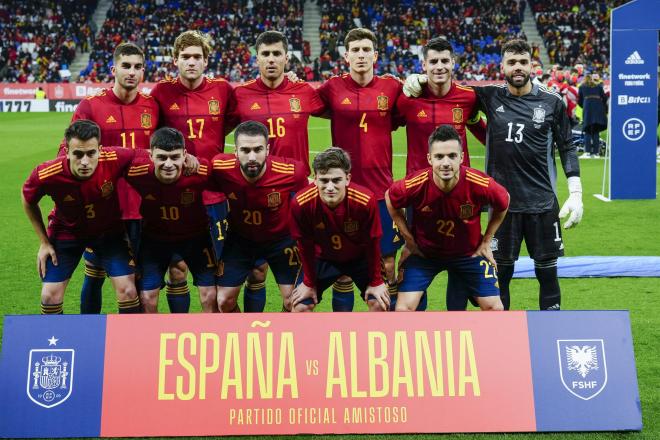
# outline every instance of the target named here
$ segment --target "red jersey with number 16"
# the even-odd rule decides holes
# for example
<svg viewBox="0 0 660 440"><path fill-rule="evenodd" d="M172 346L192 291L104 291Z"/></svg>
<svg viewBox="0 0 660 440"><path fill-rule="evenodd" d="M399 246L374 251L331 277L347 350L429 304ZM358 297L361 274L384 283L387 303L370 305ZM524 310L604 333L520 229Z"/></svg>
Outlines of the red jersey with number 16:
<svg viewBox="0 0 660 440"><path fill-rule="evenodd" d="M499 212L508 208L509 196L506 189L482 172L461 165L459 180L456 186L447 193L440 190L433 180L433 170L429 168L412 174L394 183L389 190L389 197L393 207L397 209L413 207L411 231L417 244L426 257L439 258L449 258L471 256L479 245L482 237L480 219L481 208L485 205L489 205Z"/></svg>

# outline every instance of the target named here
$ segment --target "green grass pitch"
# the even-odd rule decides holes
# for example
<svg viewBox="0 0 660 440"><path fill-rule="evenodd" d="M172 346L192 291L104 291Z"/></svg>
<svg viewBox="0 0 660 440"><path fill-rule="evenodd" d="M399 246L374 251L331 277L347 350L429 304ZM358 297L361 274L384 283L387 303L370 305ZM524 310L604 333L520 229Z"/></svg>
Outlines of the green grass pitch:
<svg viewBox="0 0 660 440"><path fill-rule="evenodd" d="M65 113L1 113L0 118L0 140L2 148L0 182L0 196L3 206L0 218L0 269L0 314L38 314L40 283L36 271L36 254L38 242L22 209L20 199L21 186L34 166L53 157L71 116ZM641 433L510 434L456 434L439 436L425 435L396 436L392 435L371 435L364 438L385 439L428 439L432 438L481 439L509 438L514 439L660 439L660 280L651 278L595 278L591 279L564 279L560 281L563 294L562 307L567 310L594 309L623 309L630 310L643 415L644 428ZM564 232L567 256L590 255L660 255L660 201L618 201L607 203L598 200L591 195L601 192L603 160L581 161L585 212L582 222L577 228ZM514 280L512 284L512 309L537 310L538 288L535 280ZM317 152L330 145L329 122L315 119L310 122L310 149ZM394 164L395 178L403 178L405 167L405 131L399 130L394 135ZM80 267L72 279L65 300L65 313L77 313L82 274ZM446 276L440 276L430 290L430 309L439 311L443 306L442 294L446 283ZM279 311L281 304L274 281L269 277L267 311ZM470 146L474 167L483 169L484 148L471 137ZM104 313L115 313L116 306L110 286L107 281L104 288ZM559 171L559 196L562 203L566 196L565 177ZM330 309L329 295L317 309L324 312ZM201 310L193 291L192 312ZM358 298L355 310L366 310ZM50 208L48 200L41 210L46 214ZM166 300L161 300L162 311L166 311ZM339 439L349 439L355 436L334 436Z"/></svg>

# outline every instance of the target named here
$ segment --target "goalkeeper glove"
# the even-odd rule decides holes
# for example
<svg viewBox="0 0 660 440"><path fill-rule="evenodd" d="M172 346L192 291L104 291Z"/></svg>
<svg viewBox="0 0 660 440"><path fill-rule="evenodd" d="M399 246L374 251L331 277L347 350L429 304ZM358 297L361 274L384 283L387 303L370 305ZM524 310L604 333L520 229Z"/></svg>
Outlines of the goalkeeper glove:
<svg viewBox="0 0 660 440"><path fill-rule="evenodd" d="M404 94L408 97L419 97L422 93L423 87L428 81L428 76L425 74L412 74L407 77L404 84L403 89Z"/></svg>
<svg viewBox="0 0 660 440"><path fill-rule="evenodd" d="M564 225L564 229L570 228L576 225L581 221L583 215L582 188L580 178L576 176L568 177L569 197L563 205L559 213L559 217L564 219L568 214L568 218Z"/></svg>

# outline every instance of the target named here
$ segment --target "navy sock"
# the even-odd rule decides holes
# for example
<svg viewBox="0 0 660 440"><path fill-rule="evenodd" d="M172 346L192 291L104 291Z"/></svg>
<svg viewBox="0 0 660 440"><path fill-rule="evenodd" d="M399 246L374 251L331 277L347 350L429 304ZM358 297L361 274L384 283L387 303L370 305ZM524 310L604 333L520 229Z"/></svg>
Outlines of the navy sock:
<svg viewBox="0 0 660 440"><path fill-rule="evenodd" d="M44 304L42 301L41 306L41 314L44 315L50 315L63 314L63 303L53 304Z"/></svg>
<svg viewBox="0 0 660 440"><path fill-rule="evenodd" d="M168 305L171 313L188 313L190 306L190 289L188 288L187 281L173 284L168 281L166 289Z"/></svg>
<svg viewBox="0 0 660 440"><path fill-rule="evenodd" d="M353 311L354 303L354 298L353 281L336 281L332 287L332 309L336 312L349 312Z"/></svg>
<svg viewBox="0 0 660 440"><path fill-rule="evenodd" d="M498 278L498 282L500 290L500 297L504 307L504 310L510 310L510 291L509 287L514 271L514 262L506 262L498 260L497 263Z"/></svg>
<svg viewBox="0 0 660 440"><path fill-rule="evenodd" d="M80 308L80 314L98 314L101 312L102 302L102 287L106 276L106 272L102 268L85 265L85 274L81 291Z"/></svg>
<svg viewBox="0 0 660 440"><path fill-rule="evenodd" d="M263 282L253 284L246 282L243 292L244 296L243 301L245 313L264 312L266 301L266 294L265 281Z"/></svg>
<svg viewBox="0 0 660 440"><path fill-rule="evenodd" d="M557 271L557 262L556 258L551 260L541 261L535 261L534 265L536 277L539 283L540 288L539 293L539 306L540 310L560 310L561 300L560 286L559 285Z"/></svg>
<svg viewBox="0 0 660 440"><path fill-rule="evenodd" d="M136 298L123 301L118 301L118 310L119 314L135 314L142 313L142 310L140 302L139 296L136 296Z"/></svg>

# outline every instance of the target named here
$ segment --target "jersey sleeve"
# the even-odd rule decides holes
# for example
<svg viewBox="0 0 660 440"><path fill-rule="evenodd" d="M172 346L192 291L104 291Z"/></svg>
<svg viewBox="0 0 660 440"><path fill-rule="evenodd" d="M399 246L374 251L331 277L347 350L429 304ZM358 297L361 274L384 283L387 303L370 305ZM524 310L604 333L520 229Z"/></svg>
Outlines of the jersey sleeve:
<svg viewBox="0 0 660 440"><path fill-rule="evenodd" d="M378 208L374 197L371 197L368 205L369 211L370 231L369 231L371 240L367 252L367 257L368 269L370 276L369 286L377 286L383 283L383 279L381 271L381 257L380 238L382 235L382 231Z"/></svg>
<svg viewBox="0 0 660 440"><path fill-rule="evenodd" d="M554 123L552 127L554 141L559 153L561 161L566 177L580 176L579 161L577 155L577 150L575 145L571 140L571 124L563 101L558 100L555 109L553 117Z"/></svg>
<svg viewBox="0 0 660 440"><path fill-rule="evenodd" d="M395 107L396 111L392 119L393 129L395 130L406 125L406 120L405 115L408 108L409 103L409 99L402 92L397 99Z"/></svg>
<svg viewBox="0 0 660 440"><path fill-rule="evenodd" d="M467 127L477 140L484 145L486 144L486 136L487 128L486 123L483 118L482 118L477 114L476 118L478 118L476 122L472 123L470 121L475 119L468 120Z"/></svg>
<svg viewBox="0 0 660 440"><path fill-rule="evenodd" d="M330 86L331 88L330 80L326 80L317 90L318 96L325 105L329 105L330 101Z"/></svg>
<svg viewBox="0 0 660 440"><path fill-rule="evenodd" d="M487 191L487 196L488 204L496 211L503 211L508 209L510 199L509 194L505 188L494 180L495 179L489 177L489 185Z"/></svg>
<svg viewBox="0 0 660 440"><path fill-rule="evenodd" d="M392 205L395 209L401 209L407 207L409 204L409 195L406 190L405 185L405 180L402 179L393 183L389 189L389 195L390 201Z"/></svg>
<svg viewBox="0 0 660 440"><path fill-rule="evenodd" d="M294 161L295 165L294 184L294 191L296 192L306 187L309 183L308 179L305 165L301 162L297 161Z"/></svg>
<svg viewBox="0 0 660 440"><path fill-rule="evenodd" d="M38 175L38 170L39 169L35 168L30 175L24 184L22 190L23 196L28 203L32 205L37 204L45 194L43 187L40 182Z"/></svg>
<svg viewBox="0 0 660 440"><path fill-rule="evenodd" d="M318 90L316 90L310 85L306 83L306 87L310 89L308 95L309 95L310 113L314 116L319 116L323 115L326 111L326 106L320 95Z"/></svg>
<svg viewBox="0 0 660 440"><path fill-rule="evenodd" d="M290 211L290 232L293 239L297 241L299 253L301 261L303 273L303 283L310 288L316 286L316 274L315 247L313 239L313 232L303 224L303 209L297 202L294 197L291 204Z"/></svg>

